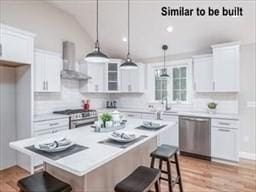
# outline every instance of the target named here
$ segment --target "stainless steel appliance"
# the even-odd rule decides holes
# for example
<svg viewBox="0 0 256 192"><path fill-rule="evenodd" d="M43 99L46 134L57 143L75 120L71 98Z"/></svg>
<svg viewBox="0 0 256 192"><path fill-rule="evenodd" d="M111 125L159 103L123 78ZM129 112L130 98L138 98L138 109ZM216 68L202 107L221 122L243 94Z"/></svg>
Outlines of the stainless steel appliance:
<svg viewBox="0 0 256 192"><path fill-rule="evenodd" d="M98 117L97 112L96 110L91 110L85 111L82 109L70 109L62 111L58 111L52 112L56 114L61 114L68 115L70 120L70 129L76 128L78 127L87 125L92 124L96 121Z"/></svg>
<svg viewBox="0 0 256 192"><path fill-rule="evenodd" d="M187 155L196 157L210 160L211 158L211 131L210 126L211 128L211 122L209 118L196 117L184 116L180 116L179 119L179 141L180 153L184 155Z"/></svg>

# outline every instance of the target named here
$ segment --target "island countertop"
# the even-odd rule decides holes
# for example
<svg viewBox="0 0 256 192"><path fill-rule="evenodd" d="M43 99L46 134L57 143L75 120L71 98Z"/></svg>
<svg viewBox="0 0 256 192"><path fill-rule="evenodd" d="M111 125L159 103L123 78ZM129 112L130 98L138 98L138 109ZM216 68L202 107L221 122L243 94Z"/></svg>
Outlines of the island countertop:
<svg viewBox="0 0 256 192"><path fill-rule="evenodd" d="M39 157L45 162L49 164L64 170L78 176L83 176L104 164L140 145L151 139L167 129L172 128L175 124L175 122L165 121L160 121L154 120L154 122L158 122L162 124L166 124L167 126L157 131L151 131L136 129L135 128L141 125L146 120L138 119L127 119L128 121L125 129L122 129L122 131L130 131L139 135L143 135L148 136L126 148L120 148L98 143L98 142L108 138L110 133L100 133L94 132L94 129L89 126L82 127L61 132L55 134L36 137L26 139L13 142L10 143L10 147L18 151L30 156ZM53 160L44 156L40 155L25 148L26 147L47 139L55 139L60 137L66 137L70 139L75 143L84 146L88 147L88 149L82 151L66 157L62 158L58 160Z"/></svg>

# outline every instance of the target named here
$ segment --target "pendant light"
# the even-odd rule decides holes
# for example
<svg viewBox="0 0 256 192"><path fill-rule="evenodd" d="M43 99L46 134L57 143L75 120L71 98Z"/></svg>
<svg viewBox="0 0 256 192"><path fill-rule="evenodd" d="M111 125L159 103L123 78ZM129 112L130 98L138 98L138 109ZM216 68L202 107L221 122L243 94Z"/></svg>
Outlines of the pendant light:
<svg viewBox="0 0 256 192"><path fill-rule="evenodd" d="M168 78L169 76L167 72L166 63L166 51L168 48L168 46L167 45L163 45L162 48L164 52L164 68L162 70L162 74L159 76L162 78Z"/></svg>
<svg viewBox="0 0 256 192"><path fill-rule="evenodd" d="M97 37L95 44L95 50L92 52L86 55L85 60L85 61L89 62L104 63L108 62L109 61L107 56L103 53L100 50L100 46L98 38L99 37L98 24L99 23L98 18L98 14L99 16L98 11L99 7L98 4L98 0L97 0L96 9L96 39Z"/></svg>
<svg viewBox="0 0 256 192"><path fill-rule="evenodd" d="M130 56L130 0L128 0L128 51L126 59L124 63L119 66L123 69L133 69L138 67L136 63L133 62Z"/></svg>

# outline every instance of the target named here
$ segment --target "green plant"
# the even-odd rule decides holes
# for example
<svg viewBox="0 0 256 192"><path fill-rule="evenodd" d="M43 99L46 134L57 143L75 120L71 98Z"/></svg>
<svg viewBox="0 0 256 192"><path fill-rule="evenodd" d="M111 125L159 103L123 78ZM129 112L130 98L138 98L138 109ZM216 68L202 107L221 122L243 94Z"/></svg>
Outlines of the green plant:
<svg viewBox="0 0 256 192"><path fill-rule="evenodd" d="M101 114L100 118L103 122L104 127L106 127L106 123L107 121L111 121L112 119L112 115L109 113L102 113L102 116Z"/></svg>
<svg viewBox="0 0 256 192"><path fill-rule="evenodd" d="M208 108L211 109L216 109L218 104L214 102L210 102L209 104L208 102Z"/></svg>

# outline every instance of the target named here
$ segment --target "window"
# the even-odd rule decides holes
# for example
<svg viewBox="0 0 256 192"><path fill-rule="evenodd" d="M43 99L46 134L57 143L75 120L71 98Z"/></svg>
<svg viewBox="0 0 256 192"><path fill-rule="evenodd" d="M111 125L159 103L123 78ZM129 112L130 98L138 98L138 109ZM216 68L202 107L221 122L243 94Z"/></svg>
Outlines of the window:
<svg viewBox="0 0 256 192"><path fill-rule="evenodd" d="M159 69L155 70L155 100L160 101L165 98L168 97L168 99L172 102L179 102L184 103L188 102L188 66L187 66L181 65L183 66L172 66L167 68L170 77L167 79L160 78L160 74L162 73L162 69Z"/></svg>

